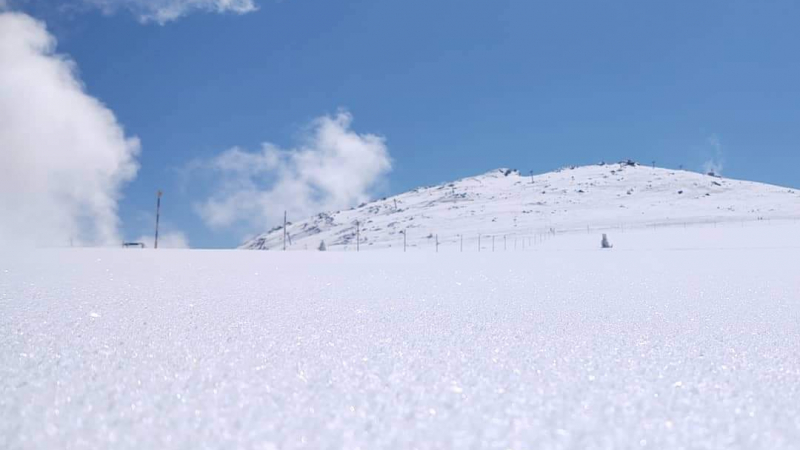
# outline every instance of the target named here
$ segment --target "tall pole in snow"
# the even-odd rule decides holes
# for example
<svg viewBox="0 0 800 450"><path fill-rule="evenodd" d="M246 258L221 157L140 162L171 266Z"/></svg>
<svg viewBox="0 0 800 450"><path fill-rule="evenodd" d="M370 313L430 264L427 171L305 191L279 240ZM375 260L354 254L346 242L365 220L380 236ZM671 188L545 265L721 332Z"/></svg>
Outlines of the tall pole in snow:
<svg viewBox="0 0 800 450"><path fill-rule="evenodd" d="M283 251L286 251L286 242L287 232L286 228L287 220L287 213L285 210L284 214L283 229Z"/></svg>
<svg viewBox="0 0 800 450"><path fill-rule="evenodd" d="M361 251L360 250L360 222L358 221L356 221L357 229L357 252Z"/></svg>
<svg viewBox="0 0 800 450"><path fill-rule="evenodd" d="M406 230L403 231L404 241L404 252L406 252L406 239L407 235Z"/></svg>
<svg viewBox="0 0 800 450"><path fill-rule="evenodd" d="M155 234L154 245L154 249L158 249L159 220L160 222L160 206L162 194L162 191L158 190L157 193L157 206L156 221Z"/></svg>

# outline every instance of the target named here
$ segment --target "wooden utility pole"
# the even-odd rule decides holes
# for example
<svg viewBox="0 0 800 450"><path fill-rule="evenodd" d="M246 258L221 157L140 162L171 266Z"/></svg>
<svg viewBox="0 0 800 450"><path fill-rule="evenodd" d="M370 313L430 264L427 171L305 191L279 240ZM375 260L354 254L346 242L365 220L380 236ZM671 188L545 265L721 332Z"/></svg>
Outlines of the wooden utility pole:
<svg viewBox="0 0 800 450"><path fill-rule="evenodd" d="M160 206L162 194L162 191L158 190L157 193L157 202L156 223L155 230L154 249L158 249L159 222L160 220Z"/></svg>
<svg viewBox="0 0 800 450"><path fill-rule="evenodd" d="M283 229L283 251L286 251L286 242L287 232L286 228L287 224L287 213L285 210L284 214Z"/></svg>

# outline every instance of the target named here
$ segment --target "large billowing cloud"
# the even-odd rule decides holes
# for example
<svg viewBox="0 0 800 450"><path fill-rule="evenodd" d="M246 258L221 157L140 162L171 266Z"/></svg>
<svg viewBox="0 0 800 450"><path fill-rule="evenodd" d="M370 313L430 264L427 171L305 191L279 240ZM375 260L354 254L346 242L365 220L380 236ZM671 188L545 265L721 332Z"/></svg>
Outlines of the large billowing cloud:
<svg viewBox="0 0 800 450"><path fill-rule="evenodd" d="M259 152L251 152L238 148L229 149L211 160L196 162L192 165L193 172L199 170L213 173L218 184L215 194L197 206L197 210L208 225L215 229L239 225L250 231L260 231L282 220L284 210L288 211L289 218L305 218L318 212L346 208L368 200L373 189L380 183L391 168L391 160L384 138L370 134L359 134L351 129L352 115L343 111L333 116L326 116L316 119L297 148L281 149L271 144L264 144Z"/></svg>
<svg viewBox="0 0 800 450"><path fill-rule="evenodd" d="M75 63L66 57L55 53L56 41L48 32L43 24L24 14L0 13L0 212L0 244L66 245L73 244L109 245L119 243L117 204L122 186L135 177L138 169L136 158L139 148L138 139L127 137L113 113L99 101L87 94L77 76Z"/></svg>

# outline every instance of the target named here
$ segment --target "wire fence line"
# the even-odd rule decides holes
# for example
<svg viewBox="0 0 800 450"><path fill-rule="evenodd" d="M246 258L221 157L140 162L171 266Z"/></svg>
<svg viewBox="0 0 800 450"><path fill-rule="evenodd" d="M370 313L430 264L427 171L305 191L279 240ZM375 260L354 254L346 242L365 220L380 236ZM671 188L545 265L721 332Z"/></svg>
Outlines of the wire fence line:
<svg viewBox="0 0 800 450"><path fill-rule="evenodd" d="M467 252L483 252L522 251L533 250L545 243L560 236L583 234L593 234L639 232L650 230L702 228L721 228L767 226L783 224L800 224L800 216L729 217L721 216L709 218L685 219L681 218L616 224L592 224L561 226L555 225L530 229L517 232L488 232L481 231L440 233L425 231L421 228L407 228L396 233L391 240L372 241L362 233L358 238L358 243L354 241L330 245L328 250L351 251L375 249L389 249L402 251ZM419 234L414 233L419 229Z"/></svg>

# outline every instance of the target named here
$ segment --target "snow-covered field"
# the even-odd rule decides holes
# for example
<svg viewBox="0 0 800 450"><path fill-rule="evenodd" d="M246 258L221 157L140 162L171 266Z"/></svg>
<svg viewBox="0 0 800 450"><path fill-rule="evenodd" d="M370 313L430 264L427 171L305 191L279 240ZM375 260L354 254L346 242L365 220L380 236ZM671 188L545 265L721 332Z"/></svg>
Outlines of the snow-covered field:
<svg viewBox="0 0 800 450"><path fill-rule="evenodd" d="M418 448L579 449L620 448L689 449L797 449L800 439L800 224L789 221L748 226L661 228L610 232L614 250L599 250L599 233L558 235L520 251L459 251L453 246L433 251L315 252L77 249L45 250L0 256L0 449L129 449Z"/></svg>

